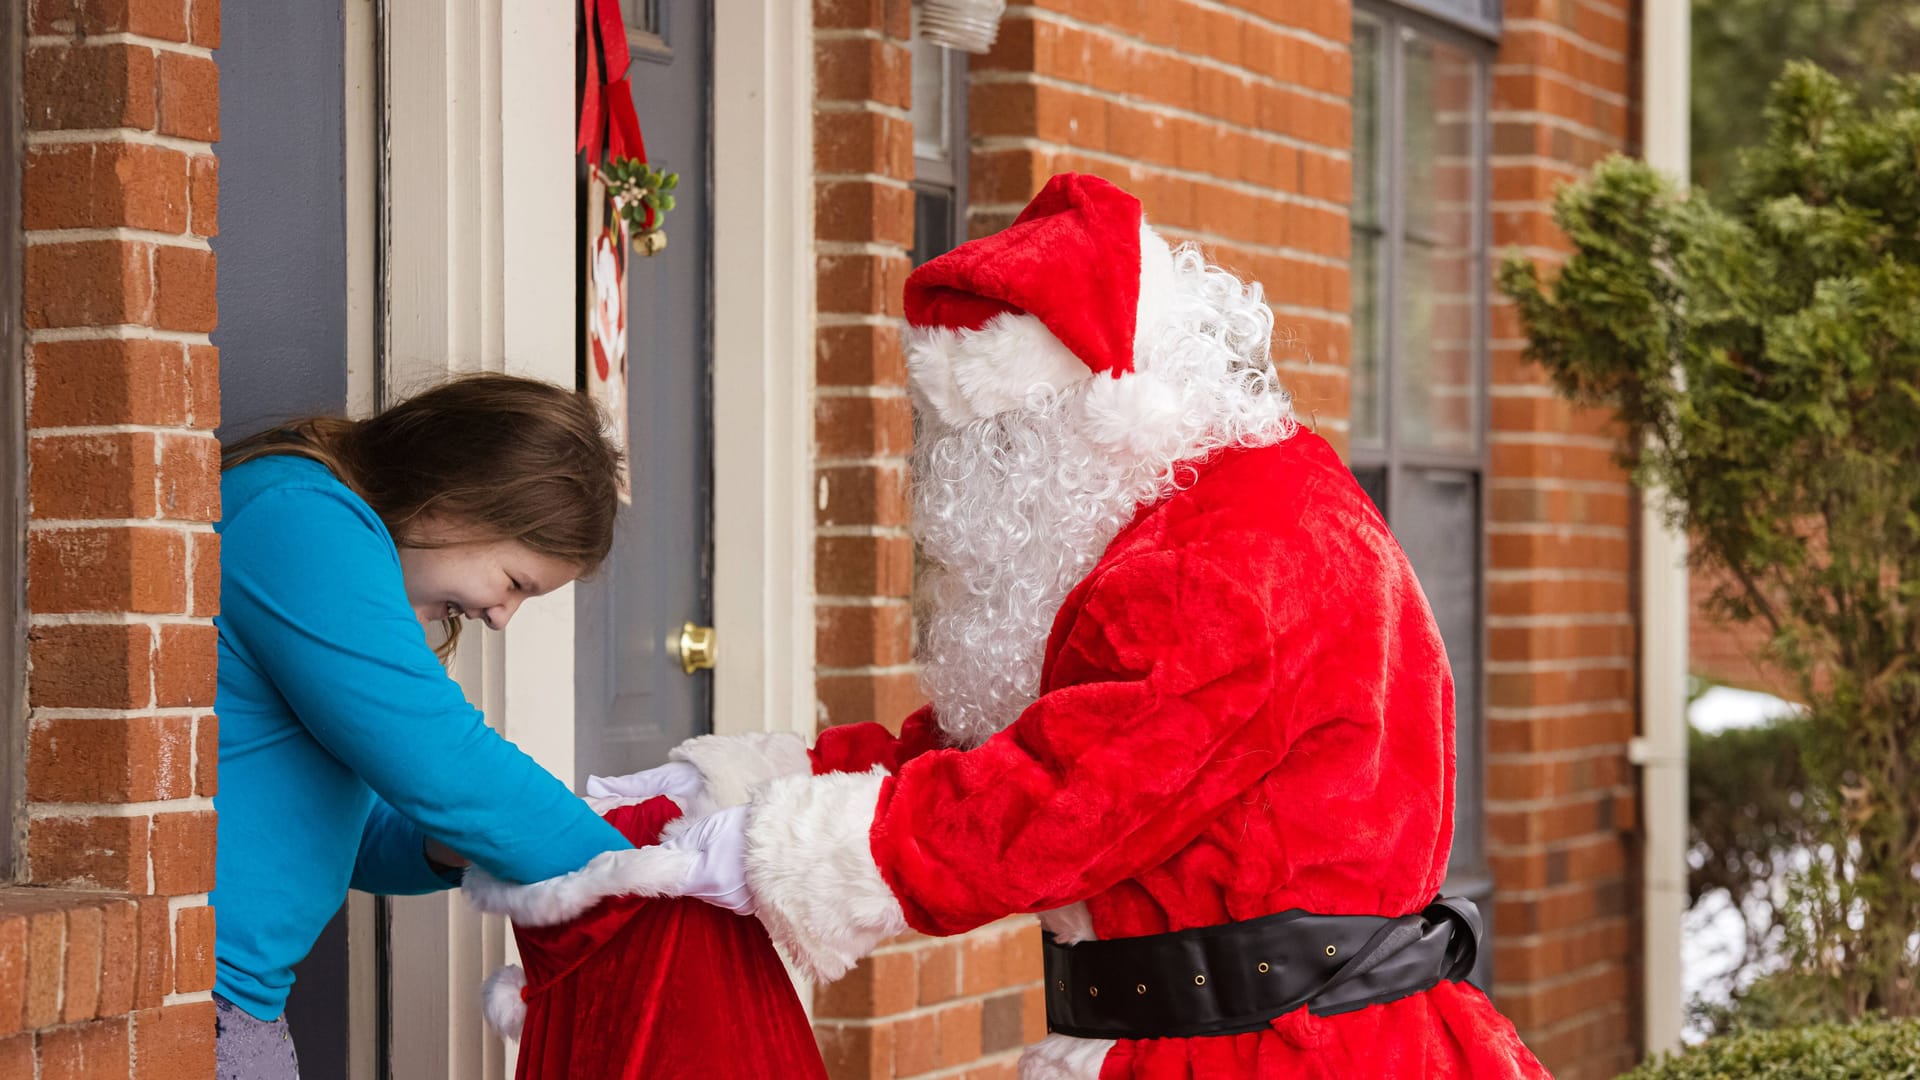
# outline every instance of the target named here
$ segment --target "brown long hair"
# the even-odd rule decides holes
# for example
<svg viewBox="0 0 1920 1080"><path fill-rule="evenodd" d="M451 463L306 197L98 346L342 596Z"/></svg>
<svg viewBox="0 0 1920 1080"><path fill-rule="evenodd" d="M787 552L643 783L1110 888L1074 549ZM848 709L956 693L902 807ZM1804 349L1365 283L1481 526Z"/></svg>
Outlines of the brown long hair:
<svg viewBox="0 0 1920 1080"><path fill-rule="evenodd" d="M583 576L598 568L612 548L621 454L606 436L603 414L586 395L546 382L503 374L476 374L454 378L363 420L319 416L281 425L240 440L223 451L223 468L232 468L264 456L290 454L318 461L371 506L399 545L429 546L416 527L429 515L457 521L483 541L512 540L576 566ZM449 657L459 636L459 621L450 619L441 655Z"/></svg>

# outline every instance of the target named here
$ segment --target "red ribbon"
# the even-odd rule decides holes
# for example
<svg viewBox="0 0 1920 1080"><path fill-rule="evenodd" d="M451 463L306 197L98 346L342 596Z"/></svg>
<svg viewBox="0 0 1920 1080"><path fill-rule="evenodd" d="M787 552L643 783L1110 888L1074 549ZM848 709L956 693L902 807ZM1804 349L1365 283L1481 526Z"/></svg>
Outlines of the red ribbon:
<svg viewBox="0 0 1920 1080"><path fill-rule="evenodd" d="M631 60L618 0L582 0L583 31L587 36L585 83L582 88L576 152L586 152L589 162L596 164L609 157L624 157L646 162L646 153L627 75Z"/></svg>

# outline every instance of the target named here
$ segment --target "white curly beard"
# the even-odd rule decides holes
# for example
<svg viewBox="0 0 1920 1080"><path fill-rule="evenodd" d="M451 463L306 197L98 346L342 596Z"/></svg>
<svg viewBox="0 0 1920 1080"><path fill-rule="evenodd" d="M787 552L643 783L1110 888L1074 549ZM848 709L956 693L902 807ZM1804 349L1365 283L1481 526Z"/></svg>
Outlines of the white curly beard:
<svg viewBox="0 0 1920 1080"><path fill-rule="evenodd" d="M944 732L956 745L974 747L1013 722L1037 697L1046 642L1061 604L1136 512L1193 480L1193 465L1223 447L1270 445L1295 430L1290 398L1277 386L1269 355L1273 319L1257 285L1245 285L1188 246L1176 251L1169 321L1146 352L1152 363L1118 380L1096 375L1059 391L1037 389L1023 407L953 428L924 408L912 458L915 534L927 563L920 589L919 678Z"/></svg>

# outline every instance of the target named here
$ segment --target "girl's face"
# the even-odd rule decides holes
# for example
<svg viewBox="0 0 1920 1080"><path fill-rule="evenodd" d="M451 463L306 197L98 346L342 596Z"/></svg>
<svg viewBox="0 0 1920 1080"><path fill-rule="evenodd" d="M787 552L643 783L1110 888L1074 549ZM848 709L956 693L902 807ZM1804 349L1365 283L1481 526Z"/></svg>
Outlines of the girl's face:
<svg viewBox="0 0 1920 1080"><path fill-rule="evenodd" d="M556 590L578 577L578 567L556 557L535 551L518 540L462 540L462 531L439 521L428 521L414 531L415 540L432 546L399 546L399 557L409 601L423 626L447 618L465 617L478 620L491 629L503 629L524 600Z"/></svg>

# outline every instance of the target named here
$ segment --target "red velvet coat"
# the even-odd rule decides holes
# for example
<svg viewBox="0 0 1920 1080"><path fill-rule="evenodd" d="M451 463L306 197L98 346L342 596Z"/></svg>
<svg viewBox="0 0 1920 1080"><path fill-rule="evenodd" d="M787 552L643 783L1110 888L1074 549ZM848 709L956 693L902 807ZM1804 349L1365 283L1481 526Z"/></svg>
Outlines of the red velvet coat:
<svg viewBox="0 0 1920 1080"><path fill-rule="evenodd" d="M953 935L1017 912L1039 912L1085 901L1098 938L1143 935L1299 910L1395 917L1421 910L1442 888L1452 839L1455 759L1452 684L1439 633L1407 560L1376 510L1325 441L1305 431L1273 447L1224 453L1202 466L1194 483L1138 515L1062 605L1047 648L1040 698L1008 728L973 750L943 748L929 709L909 719L897 739L876 724L829 729L812 752L816 773L888 767L870 836L873 859L914 930ZM1446 982L1418 996L1327 1019L1296 1010L1258 1034L1121 1042L1106 1056L1102 1078L1275 1077L1539 1077L1547 1074L1479 989Z"/></svg>

